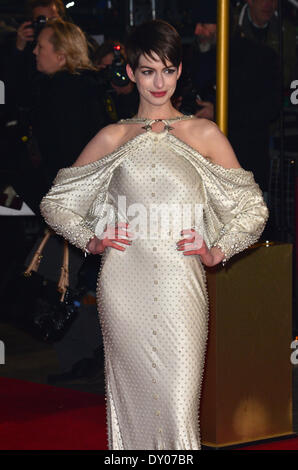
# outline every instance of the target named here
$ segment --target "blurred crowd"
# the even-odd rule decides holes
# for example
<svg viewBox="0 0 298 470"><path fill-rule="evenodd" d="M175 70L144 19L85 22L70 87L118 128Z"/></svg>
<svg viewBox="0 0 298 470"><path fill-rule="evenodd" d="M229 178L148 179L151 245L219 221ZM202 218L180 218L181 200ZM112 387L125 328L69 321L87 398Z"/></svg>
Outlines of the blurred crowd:
<svg viewBox="0 0 298 470"><path fill-rule="evenodd" d="M42 229L43 225L39 212L39 204L60 168L71 166L85 146L101 128L120 119L134 117L138 108L138 92L126 73L125 46L116 37L99 44L68 17L62 0L29 0L28 5L28 19L1 41L0 78L5 83L5 102L0 115L1 155L1 188L9 184L34 212ZM277 0L248 0L234 3L231 10L229 84L229 139L243 168L252 171L266 198L268 194L270 137L278 120L285 93L289 90L291 81L298 78L295 24L284 19L283 71L281 67L279 40L279 19L277 13ZM176 109L186 114L194 114L199 118L216 120L216 54L217 30L216 1L194 1L193 16L195 25L191 42L184 44L183 72L173 99ZM100 332L95 333L97 321L95 312L92 318L84 314L64 339L56 347L61 365L61 372L50 378L52 382L95 373L99 369L93 366L100 357L97 346L100 342ZM87 290L94 295L99 260L85 259L71 247L71 257L79 260L77 270L84 273ZM2 238L2 246L13 243L18 246L22 237L22 228L15 221L7 226ZM85 328L87 341L79 337ZM6 253L2 256L13 256Z"/></svg>

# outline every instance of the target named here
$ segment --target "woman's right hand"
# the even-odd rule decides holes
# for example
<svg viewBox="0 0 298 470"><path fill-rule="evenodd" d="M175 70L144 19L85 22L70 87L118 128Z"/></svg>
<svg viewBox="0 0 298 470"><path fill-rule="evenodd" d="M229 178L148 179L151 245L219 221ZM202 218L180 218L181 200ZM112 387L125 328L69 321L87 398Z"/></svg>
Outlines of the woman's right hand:
<svg viewBox="0 0 298 470"><path fill-rule="evenodd" d="M25 49L27 42L32 42L34 38L34 29L27 26L32 25L32 21L26 21L18 28L17 32L16 47L21 51Z"/></svg>
<svg viewBox="0 0 298 470"><path fill-rule="evenodd" d="M132 241L126 238L122 238L120 236L133 237L133 233L127 232L128 223L123 222L119 222L119 224L114 225L108 225L101 239L97 238L96 236L91 239L86 247L88 251L92 254L102 254L106 247L111 247L124 252L126 248L116 243L119 242L127 245L131 245Z"/></svg>

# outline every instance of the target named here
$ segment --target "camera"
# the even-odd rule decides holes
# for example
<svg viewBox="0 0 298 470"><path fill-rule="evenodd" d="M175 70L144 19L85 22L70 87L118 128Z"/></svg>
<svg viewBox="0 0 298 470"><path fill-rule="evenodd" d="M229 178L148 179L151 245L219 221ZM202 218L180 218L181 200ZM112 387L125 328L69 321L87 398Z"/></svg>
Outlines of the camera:
<svg viewBox="0 0 298 470"><path fill-rule="evenodd" d="M39 34L46 24L47 23L47 19L45 16L41 15L40 15L29 25L25 28L32 28L34 32L34 41L36 41Z"/></svg>
<svg viewBox="0 0 298 470"><path fill-rule="evenodd" d="M119 119L117 109L118 95L121 94L120 89L128 85L130 81L126 71L126 61L124 57L121 53L121 44L113 44L113 60L111 64L106 66L106 67L98 72L98 81L103 93L103 99L107 120L107 124L115 122Z"/></svg>
<svg viewBox="0 0 298 470"><path fill-rule="evenodd" d="M126 63L125 59L121 53L121 47L118 43L114 47L114 58L112 64L107 66L102 73L103 81L109 84L111 83L116 86L120 87L124 87L129 83L129 79L126 72Z"/></svg>

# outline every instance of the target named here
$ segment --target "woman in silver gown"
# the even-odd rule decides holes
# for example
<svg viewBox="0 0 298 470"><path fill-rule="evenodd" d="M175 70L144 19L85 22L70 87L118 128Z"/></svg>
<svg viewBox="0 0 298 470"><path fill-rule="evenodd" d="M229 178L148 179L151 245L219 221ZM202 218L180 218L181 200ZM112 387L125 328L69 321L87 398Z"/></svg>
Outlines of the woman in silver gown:
<svg viewBox="0 0 298 470"><path fill-rule="evenodd" d="M97 301L104 342L108 447L113 450L136 449L201 450L199 409L208 331L208 300L204 267L224 262L259 239L268 217L268 211L252 173L241 168L227 139L213 122L181 114L172 106L171 99L181 72L181 44L177 31L166 22L156 20L139 26L130 36L127 47L128 60L127 73L139 90L140 104L137 116L103 128L87 145L73 166L59 171L50 190L41 202L41 211L46 221L53 229L82 250L94 254L103 253L102 267L98 278Z"/></svg>

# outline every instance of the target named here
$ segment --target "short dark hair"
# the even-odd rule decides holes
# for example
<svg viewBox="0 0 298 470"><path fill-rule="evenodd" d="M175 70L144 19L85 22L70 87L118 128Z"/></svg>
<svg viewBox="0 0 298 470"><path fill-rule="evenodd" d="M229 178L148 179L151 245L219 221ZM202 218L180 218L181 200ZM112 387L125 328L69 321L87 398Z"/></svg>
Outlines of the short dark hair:
<svg viewBox="0 0 298 470"><path fill-rule="evenodd" d="M149 21L138 26L131 32L126 42L126 46L127 60L133 71L135 71L139 64L139 59L141 55L146 55L153 59L153 53L157 54L157 55L166 66L166 61L169 61L173 66L178 67L182 60L182 48L181 39L178 33L174 27L165 21L161 19Z"/></svg>
<svg viewBox="0 0 298 470"><path fill-rule="evenodd" d="M65 15L66 10L64 5L63 0L28 0L27 3L27 9L30 16L32 16L34 8L39 7L48 7L55 4L60 17L63 18Z"/></svg>

